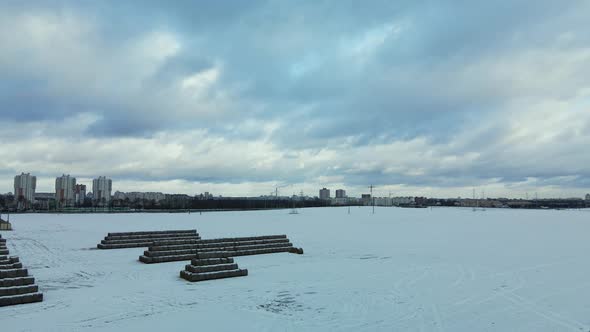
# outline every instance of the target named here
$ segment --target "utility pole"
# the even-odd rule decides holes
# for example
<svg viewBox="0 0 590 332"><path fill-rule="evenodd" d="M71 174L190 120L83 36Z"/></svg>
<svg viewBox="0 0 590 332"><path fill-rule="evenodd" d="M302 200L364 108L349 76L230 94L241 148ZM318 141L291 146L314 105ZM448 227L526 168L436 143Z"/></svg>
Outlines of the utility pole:
<svg viewBox="0 0 590 332"><path fill-rule="evenodd" d="M278 189L280 188L284 188L292 186L290 185L292 184L288 184L284 185L277 185L276 184L274 193L275 197L275 207L278 208L278 203L279 205L278 198ZM273 194L271 191L271 195Z"/></svg>
<svg viewBox="0 0 590 332"><path fill-rule="evenodd" d="M373 190L374 186L372 185L369 186L370 190L370 194L372 202L372 214L376 213L375 212L375 200L373 196Z"/></svg>

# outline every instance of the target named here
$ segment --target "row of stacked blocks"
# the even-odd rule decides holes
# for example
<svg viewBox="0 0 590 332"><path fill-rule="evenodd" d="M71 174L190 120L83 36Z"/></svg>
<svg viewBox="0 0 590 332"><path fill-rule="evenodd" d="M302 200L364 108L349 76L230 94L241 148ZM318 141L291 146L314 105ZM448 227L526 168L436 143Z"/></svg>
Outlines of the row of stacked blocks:
<svg viewBox="0 0 590 332"><path fill-rule="evenodd" d="M192 241L199 240L200 237L196 230L183 230L161 231L112 233L108 233L106 237L97 245L98 249L120 249L125 248L148 247L156 243L154 242L171 244L186 243L183 241Z"/></svg>
<svg viewBox="0 0 590 332"><path fill-rule="evenodd" d="M154 242L139 258L141 262L150 264L155 263L190 260L201 254L209 252L217 252L222 251L227 253L229 257L274 253L287 252L303 254L302 248L295 248L289 240L286 235L269 235L265 236L248 237L190 240L184 241L180 243Z"/></svg>
<svg viewBox="0 0 590 332"><path fill-rule="evenodd" d="M9 256L9 251L6 246L6 239L3 239L0 234L0 307L3 306L39 302L43 300L43 294L38 292L38 287L35 283L34 278L28 275L28 270L24 268L18 257L14 256Z"/></svg>
<svg viewBox="0 0 590 332"><path fill-rule="evenodd" d="M197 253L191 261L191 265L186 265L185 270L180 272L180 277L186 280L193 282L217 279L244 276L248 275L248 269L239 269L238 266L230 256L229 252L221 251L217 251L215 252L209 252Z"/></svg>
<svg viewBox="0 0 590 332"><path fill-rule="evenodd" d="M237 256L265 254L285 252L303 254L303 249L294 247L286 235L274 235L247 237L208 239L201 239L196 230L173 230L167 231L130 232L122 233L110 233L96 246L100 249L116 249L142 247L149 247L139 258L140 261L147 264L177 261L191 260L191 265L186 265L185 270L180 272L180 276L189 281L200 281L232 277L247 276L248 269L239 269L232 257Z"/></svg>

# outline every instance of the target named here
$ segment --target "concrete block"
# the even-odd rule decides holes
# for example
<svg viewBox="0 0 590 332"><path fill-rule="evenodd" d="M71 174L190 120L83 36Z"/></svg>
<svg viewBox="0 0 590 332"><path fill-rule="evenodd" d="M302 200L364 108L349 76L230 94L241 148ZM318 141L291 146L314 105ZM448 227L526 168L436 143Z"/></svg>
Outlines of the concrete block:
<svg viewBox="0 0 590 332"><path fill-rule="evenodd" d="M181 238L177 238L166 240L155 240L153 244L153 246L161 246L176 245L195 244L199 243L201 239L199 235L194 237Z"/></svg>
<svg viewBox="0 0 590 332"><path fill-rule="evenodd" d="M12 296L0 297L0 307L3 306L23 304L29 303L40 302L43 300L43 294L41 293L30 293L32 294L28 294L16 295Z"/></svg>
<svg viewBox="0 0 590 332"><path fill-rule="evenodd" d="M209 280L234 277L247 276L248 274L247 269L236 269L238 270L225 271L205 273L192 273L188 271L184 270L180 272L180 277L184 279L189 281L194 282Z"/></svg>
<svg viewBox="0 0 590 332"><path fill-rule="evenodd" d="M228 258L219 258L199 259L193 258L191 261L191 265L196 266L216 265L219 264L229 264L234 263L234 259L230 257Z"/></svg>
<svg viewBox="0 0 590 332"><path fill-rule="evenodd" d="M148 264L153 263L153 258L151 257L149 257L142 255L138 257L140 262Z"/></svg>
<svg viewBox="0 0 590 332"><path fill-rule="evenodd" d="M289 252L289 251L291 247L278 247L276 248L255 249L247 250L239 250L231 253L233 257L234 256L259 255L262 254L278 253L285 252Z"/></svg>
<svg viewBox="0 0 590 332"><path fill-rule="evenodd" d="M163 251L144 251L144 255L150 257L166 256L183 255L194 255L196 254L200 251L196 249L186 249L188 250L183 250Z"/></svg>
<svg viewBox="0 0 590 332"><path fill-rule="evenodd" d="M202 243L210 243L227 242L246 241L255 240L276 239L287 238L287 236L285 235L268 235L266 236L242 237L232 238L224 238L208 239L204 239L203 238Z"/></svg>
<svg viewBox="0 0 590 332"><path fill-rule="evenodd" d="M197 244L177 244L179 245L175 245L159 246L153 245L149 247L148 248L149 251L170 251L177 250L194 249L198 249L199 245Z"/></svg>
<svg viewBox="0 0 590 332"><path fill-rule="evenodd" d="M101 240L101 243L106 244L113 244L136 243L150 243L150 245L155 242L159 241L176 240L189 240L200 239L200 235L178 235L180 236L168 237L160 237L140 238L118 239L110 239L104 238L106 239Z"/></svg>
<svg viewBox="0 0 590 332"><path fill-rule="evenodd" d="M304 253L302 248L298 248L293 247L289 248L289 250L290 253L298 254L302 254Z"/></svg>
<svg viewBox="0 0 590 332"><path fill-rule="evenodd" d="M19 260L18 256L0 256L0 264L7 264L18 263L19 261Z"/></svg>
<svg viewBox="0 0 590 332"><path fill-rule="evenodd" d="M168 230L150 231L128 232L120 232L108 233L107 236L123 236L136 235L157 234L163 234L184 233L196 233L196 229L193 229L189 230Z"/></svg>
<svg viewBox="0 0 590 332"><path fill-rule="evenodd" d="M159 241L162 239L158 238L159 239L138 239L130 240L114 241L110 241L102 240L100 244L97 245L97 248L102 249L121 249L128 248L145 247L149 247L153 245L155 241ZM183 237L178 239L191 240L198 240L200 237Z"/></svg>
<svg viewBox="0 0 590 332"><path fill-rule="evenodd" d="M28 270L26 269L21 269L23 268L19 269L1 270L0 271L0 279L9 278L25 277L28 276Z"/></svg>
<svg viewBox="0 0 590 332"><path fill-rule="evenodd" d="M0 279L0 287L11 287L18 286L31 285L35 283L35 279L32 277L20 277L16 278L10 278Z"/></svg>
<svg viewBox="0 0 590 332"><path fill-rule="evenodd" d="M230 256L229 252L225 251L217 251L213 252L200 252L196 254L195 253L195 258L199 259L216 258L226 258L230 257Z"/></svg>
<svg viewBox="0 0 590 332"><path fill-rule="evenodd" d="M25 285L27 286L22 286L4 287L0 288L0 297L5 296L10 296L24 294L34 293L38 292L38 286L36 285Z"/></svg>
<svg viewBox="0 0 590 332"><path fill-rule="evenodd" d="M136 235L114 236L109 236L105 237L105 240L121 240L142 239L149 239L160 238L164 239L169 238L173 238L191 236L195 236L199 235L195 232L187 232L183 233L179 233L159 234L150 234Z"/></svg>
<svg viewBox="0 0 590 332"><path fill-rule="evenodd" d="M21 265L23 264L19 262L18 263L14 263L2 264L0 262L0 270L18 269L20 269L24 266Z"/></svg>
<svg viewBox="0 0 590 332"><path fill-rule="evenodd" d="M220 264L216 265L200 266L187 265L184 270L194 273L201 273L214 272L221 271L234 270L238 269L238 264L232 263L234 264Z"/></svg>
<svg viewBox="0 0 590 332"><path fill-rule="evenodd" d="M200 241L195 243L187 244L165 245L155 244L147 249L151 251L164 250L172 250L193 249L197 249L218 248L251 245L276 244L283 243L287 243L290 241L286 238L280 238L278 239L248 240L211 242L210 239L205 242L205 240Z"/></svg>
<svg viewBox="0 0 590 332"><path fill-rule="evenodd" d="M139 257L139 261L147 264L158 263L170 262L177 261L183 261L190 260L196 256L192 254L188 254L190 255L181 255L165 256L151 257L145 256L143 255Z"/></svg>
<svg viewBox="0 0 590 332"><path fill-rule="evenodd" d="M146 243L138 243L118 244L102 244L102 243L97 245L98 250L99 249L122 249L131 248L146 247L150 244Z"/></svg>
<svg viewBox="0 0 590 332"><path fill-rule="evenodd" d="M182 253L180 252L188 253L197 250L200 252L211 251L229 251L241 249L245 250L277 247L292 246L290 242L282 240L279 242L264 243L259 241L232 242L184 245L172 246L152 246L148 248L149 254L145 254L148 256L169 255L175 253Z"/></svg>

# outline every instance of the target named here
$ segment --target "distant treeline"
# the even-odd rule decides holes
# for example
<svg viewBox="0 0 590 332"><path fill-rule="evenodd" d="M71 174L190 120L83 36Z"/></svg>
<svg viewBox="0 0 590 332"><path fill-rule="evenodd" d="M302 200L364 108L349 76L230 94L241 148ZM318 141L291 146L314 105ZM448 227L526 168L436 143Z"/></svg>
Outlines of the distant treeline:
<svg viewBox="0 0 590 332"><path fill-rule="evenodd" d="M308 200L296 201L280 199L271 200L249 199L227 199L217 198L204 200L197 199L183 200L167 200L156 203L154 202L136 202L132 204L118 204L115 202L114 206L125 206L147 210L154 209L158 210L163 209L168 209L172 210L177 209L204 210L222 210L226 209L237 210L264 209L292 208L319 207L329 205L328 202L320 200Z"/></svg>
<svg viewBox="0 0 590 332"><path fill-rule="evenodd" d="M535 199L531 200L521 199L494 198L480 199L443 199L429 198L425 204L429 206L451 206L472 207L495 208L507 208L530 209L573 209L590 208L590 200L577 199L575 198L569 199Z"/></svg>
<svg viewBox="0 0 590 332"><path fill-rule="evenodd" d="M107 203L97 204L88 199L76 206L66 206L57 203L54 199L38 200L33 204L24 205L23 202L16 202L13 195L0 195L0 211L9 212L17 212L17 206L24 206L21 211L55 212L103 212L118 211L122 212L145 211L184 211L227 210L251 210L297 208L332 206L332 201L308 198L304 199L276 198L272 197L264 198L217 197L209 198L179 194L172 194L161 200L136 199L132 201L128 199L114 199ZM590 207L590 200L574 199L544 199L532 200L497 198L478 199L460 198L451 199L422 198L415 200L414 204L398 206L406 207L448 206L463 207L536 209L577 209ZM362 200L352 200L347 204L338 205L363 205ZM366 201L364 205L371 205L372 201Z"/></svg>
<svg viewBox="0 0 590 332"><path fill-rule="evenodd" d="M222 197L207 199L185 195L168 195L166 199L158 201L154 200L140 199L132 201L128 199L113 199L107 204L94 204L88 199L82 204L75 206L61 206L53 200L38 202L27 208L26 211L51 212L99 212L118 211L122 212L129 211L172 211L176 210L180 211L223 210L249 210L272 209L300 208L329 206L330 202L325 200L313 199L295 199L297 200L276 198L263 199L257 198L222 198ZM17 203L0 195L0 211L4 211L17 212Z"/></svg>

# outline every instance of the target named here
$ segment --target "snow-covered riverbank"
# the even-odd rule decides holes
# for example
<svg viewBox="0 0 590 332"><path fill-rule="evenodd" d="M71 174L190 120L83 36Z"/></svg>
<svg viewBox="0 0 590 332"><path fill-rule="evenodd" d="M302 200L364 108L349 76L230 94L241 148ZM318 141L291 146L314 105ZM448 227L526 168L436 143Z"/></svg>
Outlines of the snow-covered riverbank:
<svg viewBox="0 0 590 332"><path fill-rule="evenodd" d="M290 215L288 210L186 214L109 214L59 215L29 214L12 216L14 232L2 232L12 254L18 255L34 277L46 297L42 303L0 308L0 325L3 331L77 331L81 330L144 331L179 330L185 328L218 331L239 328L243 331L309 330L426 331L588 331L590 327L590 267L587 256L590 251L590 211L536 211L500 209L474 212L455 208L415 209L378 208L374 216L368 208L353 207L348 215L348 208L321 208L300 210L299 215ZM96 244L109 232L196 228L203 238L276 234L287 234L295 246L305 249L305 255L282 254L236 257L239 266L249 270L247 277L189 284L178 277L186 262L145 265L136 260L144 249L96 250Z"/></svg>

